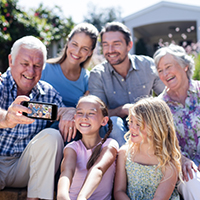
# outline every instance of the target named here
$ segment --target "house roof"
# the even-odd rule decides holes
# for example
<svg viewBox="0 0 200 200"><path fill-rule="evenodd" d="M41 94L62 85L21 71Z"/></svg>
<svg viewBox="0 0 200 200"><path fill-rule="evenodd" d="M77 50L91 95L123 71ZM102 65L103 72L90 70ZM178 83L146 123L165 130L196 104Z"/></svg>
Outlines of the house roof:
<svg viewBox="0 0 200 200"><path fill-rule="evenodd" d="M142 10L133 14L123 18L123 22L130 30L134 30L134 37L137 38L155 38L155 39L159 38L168 37L168 35L172 35L173 38L179 38L180 41L184 33L187 37L187 40L193 40L190 38L196 38L197 30L200 23L200 6L195 6L189 5L170 2L162 1Z"/></svg>
<svg viewBox="0 0 200 200"><path fill-rule="evenodd" d="M174 9L175 8L179 9L195 11L199 12L200 10L200 6L195 6L187 4L183 4L171 2L165 1L160 1L159 3L155 4L144 9L140 11L134 13L123 18L124 21L129 21L127 20L133 19L150 12L154 12L153 11L162 7L166 7L170 8L170 7Z"/></svg>

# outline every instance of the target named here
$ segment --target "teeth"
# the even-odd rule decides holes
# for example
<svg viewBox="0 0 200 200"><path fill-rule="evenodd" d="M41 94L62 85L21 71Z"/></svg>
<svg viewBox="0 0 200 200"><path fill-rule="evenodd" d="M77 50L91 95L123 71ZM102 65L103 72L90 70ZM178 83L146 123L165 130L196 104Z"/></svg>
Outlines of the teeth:
<svg viewBox="0 0 200 200"><path fill-rule="evenodd" d="M79 57L74 55L73 53L72 56L73 57L76 59L80 58Z"/></svg>
<svg viewBox="0 0 200 200"><path fill-rule="evenodd" d="M137 134L132 134L133 136L137 136Z"/></svg>
<svg viewBox="0 0 200 200"><path fill-rule="evenodd" d="M166 80L169 81L173 79L175 77L171 77Z"/></svg>
<svg viewBox="0 0 200 200"><path fill-rule="evenodd" d="M109 57L114 58L112 57L116 57L116 55L109 55Z"/></svg>
<svg viewBox="0 0 200 200"><path fill-rule="evenodd" d="M30 77L23 75L26 79L31 80L34 78L32 77Z"/></svg>
<svg viewBox="0 0 200 200"><path fill-rule="evenodd" d="M90 125L89 124L85 124L81 123L80 125L83 127L89 127Z"/></svg>

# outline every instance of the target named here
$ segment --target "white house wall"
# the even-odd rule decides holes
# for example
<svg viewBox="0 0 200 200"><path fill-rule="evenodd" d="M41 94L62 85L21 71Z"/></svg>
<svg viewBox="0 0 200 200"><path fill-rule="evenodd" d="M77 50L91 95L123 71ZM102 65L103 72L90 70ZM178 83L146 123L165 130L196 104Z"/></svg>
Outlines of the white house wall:
<svg viewBox="0 0 200 200"><path fill-rule="evenodd" d="M187 5L179 4L168 2L161 2L157 4L143 10L124 18L123 22L131 31L133 36L134 36L134 32L133 30L134 28L146 25L164 22L183 21L187 22L188 21L196 21L197 27L196 29L197 33L197 41L199 41L200 39L200 29L199 31L200 23L200 7L191 6ZM131 52L134 53L134 47Z"/></svg>

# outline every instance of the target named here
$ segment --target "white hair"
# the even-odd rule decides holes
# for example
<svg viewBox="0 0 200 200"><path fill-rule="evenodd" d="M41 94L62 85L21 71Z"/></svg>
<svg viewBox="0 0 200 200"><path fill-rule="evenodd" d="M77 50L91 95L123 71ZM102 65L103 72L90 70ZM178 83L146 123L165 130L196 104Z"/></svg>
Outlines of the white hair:
<svg viewBox="0 0 200 200"><path fill-rule="evenodd" d="M41 50L43 54L44 64L45 64L47 57L47 50L45 45L37 38L33 36L25 36L21 38L14 42L14 43L11 49L11 53L10 53L12 57L12 64L14 64L15 59L19 51L22 46L27 49L36 49Z"/></svg>
<svg viewBox="0 0 200 200"><path fill-rule="evenodd" d="M189 80L190 79L191 79L193 75L194 69L195 68L194 59L193 60L192 56L188 55L184 49L184 48L178 45L172 44L168 45L170 46L166 46L162 47L155 52L153 57L155 62L156 67L158 67L159 62L161 58L167 54L168 54L172 55L183 69L187 66L188 66L188 69L186 73Z"/></svg>

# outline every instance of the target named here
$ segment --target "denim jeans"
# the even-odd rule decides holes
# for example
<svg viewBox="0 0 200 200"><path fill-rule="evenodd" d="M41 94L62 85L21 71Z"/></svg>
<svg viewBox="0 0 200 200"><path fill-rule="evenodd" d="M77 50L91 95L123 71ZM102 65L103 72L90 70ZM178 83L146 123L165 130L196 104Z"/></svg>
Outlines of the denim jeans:
<svg viewBox="0 0 200 200"><path fill-rule="evenodd" d="M74 141L76 141L82 138L82 137L81 133L77 130L77 132L75 138L70 140L70 142ZM50 127L55 129L59 130L58 124L59 126L59 121L55 121ZM65 145L67 145L69 142L65 141L64 144Z"/></svg>
<svg viewBox="0 0 200 200"><path fill-rule="evenodd" d="M112 119L113 125L113 129L109 136L109 138L113 138L114 139L118 142L120 148L125 142L126 142L124 138L125 133L129 130L127 124L126 118L122 118L115 116L110 117L111 121ZM107 132L108 130L108 125L101 127L100 132L100 136L103 138Z"/></svg>

